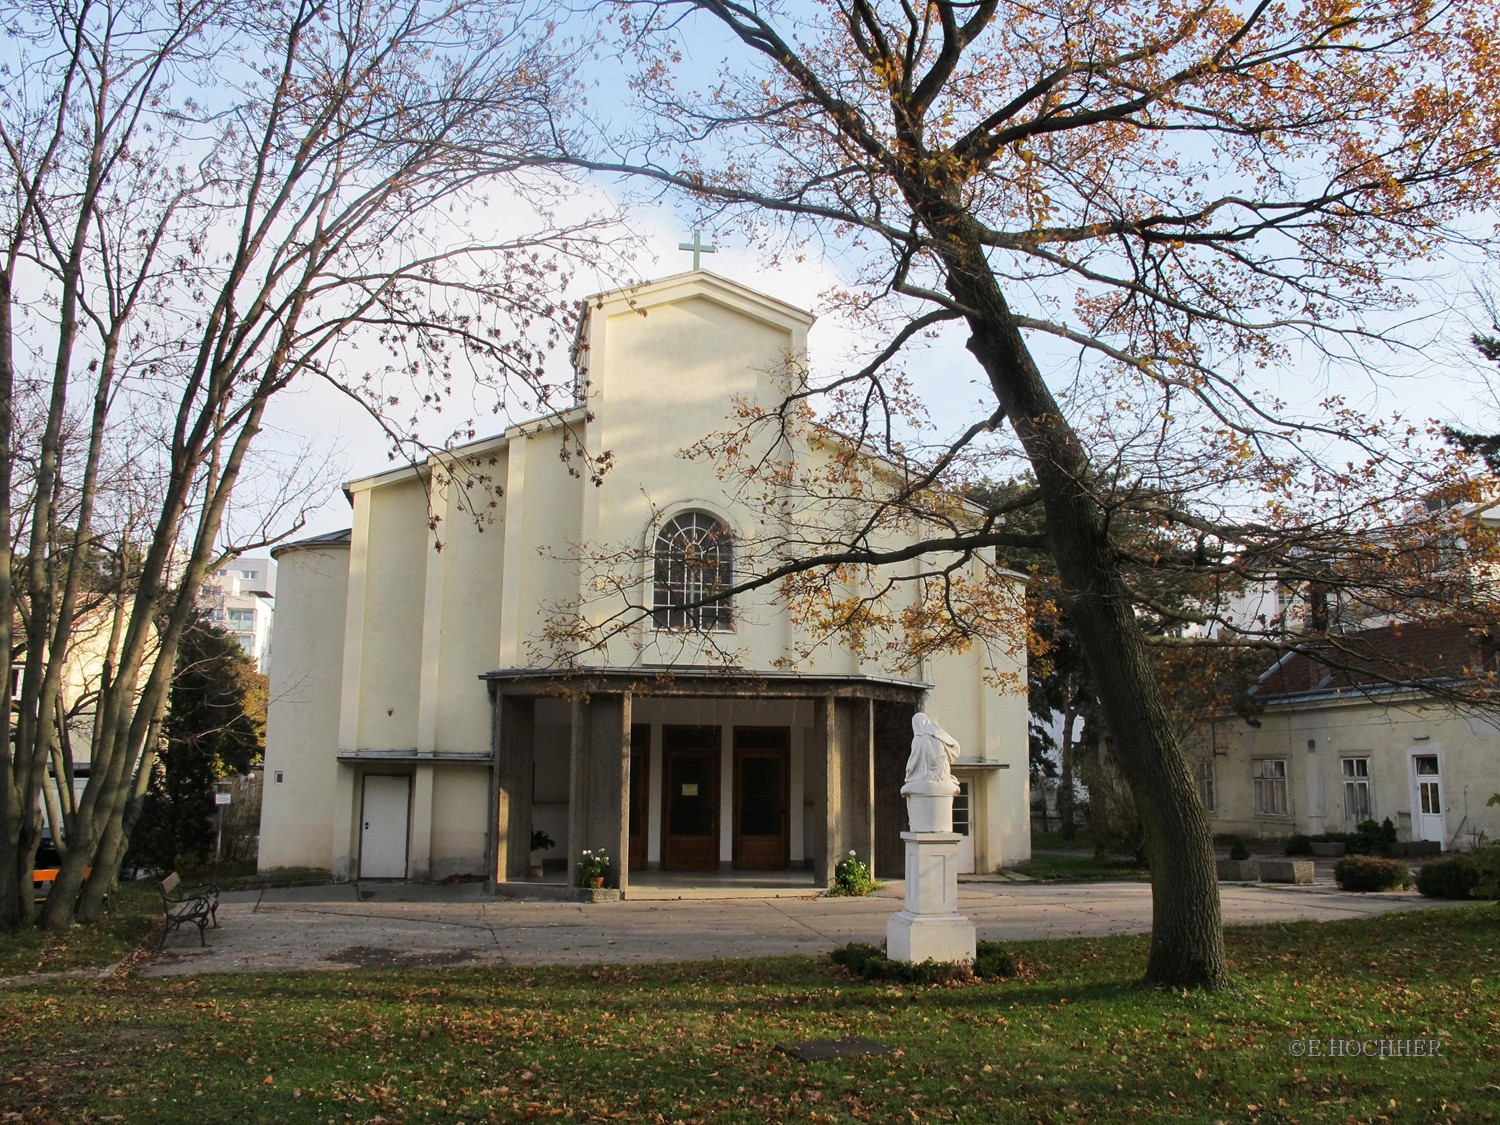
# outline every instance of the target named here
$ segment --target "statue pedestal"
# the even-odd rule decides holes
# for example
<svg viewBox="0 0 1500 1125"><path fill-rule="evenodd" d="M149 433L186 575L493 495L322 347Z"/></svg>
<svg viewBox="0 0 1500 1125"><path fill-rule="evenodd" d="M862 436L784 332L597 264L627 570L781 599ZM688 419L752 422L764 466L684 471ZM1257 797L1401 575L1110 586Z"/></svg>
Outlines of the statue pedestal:
<svg viewBox="0 0 1500 1125"><path fill-rule="evenodd" d="M887 956L892 960L908 962L936 961L945 962L973 961L976 950L976 930L974 924L957 911L957 850L961 835L950 832L904 832L906 858L905 908L889 918L887 929Z"/></svg>

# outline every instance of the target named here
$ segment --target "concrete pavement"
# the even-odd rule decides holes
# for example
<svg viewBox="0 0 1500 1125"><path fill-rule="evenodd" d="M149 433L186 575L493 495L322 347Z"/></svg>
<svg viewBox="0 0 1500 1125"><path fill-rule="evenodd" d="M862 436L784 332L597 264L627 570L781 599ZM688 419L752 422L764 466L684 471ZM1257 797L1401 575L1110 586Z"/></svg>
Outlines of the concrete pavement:
<svg viewBox="0 0 1500 1125"><path fill-rule="evenodd" d="M887 917L901 906L902 886L898 881L869 899L795 897L628 901L592 904L494 899L478 885L353 884L224 894L220 908L220 929L209 929L207 948L200 948L195 931L173 933L165 950L137 969L144 976L451 965L621 964L791 954L819 954L850 941L883 942ZM1150 929L1151 899L1146 883L1023 884L963 883L959 908L976 923L980 940L1015 940L1142 932ZM1351 894L1321 884L1309 887L1222 884L1224 918L1229 924L1351 918L1440 905L1410 892Z"/></svg>

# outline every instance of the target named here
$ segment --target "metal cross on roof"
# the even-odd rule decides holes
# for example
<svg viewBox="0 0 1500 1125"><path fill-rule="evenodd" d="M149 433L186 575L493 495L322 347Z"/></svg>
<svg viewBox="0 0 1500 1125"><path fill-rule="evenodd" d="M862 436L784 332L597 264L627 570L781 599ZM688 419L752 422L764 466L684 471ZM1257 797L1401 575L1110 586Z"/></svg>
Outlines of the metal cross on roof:
<svg viewBox="0 0 1500 1125"><path fill-rule="evenodd" d="M679 249L693 252L693 267L695 271L701 268L700 257L702 253L712 253L717 251L715 246L701 243L700 231L694 230L692 242L679 243Z"/></svg>

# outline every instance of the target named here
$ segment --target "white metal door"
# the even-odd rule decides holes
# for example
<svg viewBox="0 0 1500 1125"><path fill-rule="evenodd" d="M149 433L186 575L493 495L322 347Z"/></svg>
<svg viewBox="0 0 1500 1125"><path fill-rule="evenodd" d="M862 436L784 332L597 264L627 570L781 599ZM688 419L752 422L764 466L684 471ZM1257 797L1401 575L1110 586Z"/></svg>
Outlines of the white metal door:
<svg viewBox="0 0 1500 1125"><path fill-rule="evenodd" d="M1411 757L1414 786L1413 833L1415 839L1444 842L1446 835L1443 801L1438 757L1434 754L1416 754Z"/></svg>
<svg viewBox="0 0 1500 1125"><path fill-rule="evenodd" d="M406 878L408 830L411 780L409 776L367 775L364 779L360 863L360 878L387 878L402 879Z"/></svg>
<svg viewBox="0 0 1500 1125"><path fill-rule="evenodd" d="M960 792L954 797L953 812L953 830L962 837L958 844L956 855L957 871L961 874L973 874L976 869L976 863L973 833L971 787L969 782L960 780Z"/></svg>

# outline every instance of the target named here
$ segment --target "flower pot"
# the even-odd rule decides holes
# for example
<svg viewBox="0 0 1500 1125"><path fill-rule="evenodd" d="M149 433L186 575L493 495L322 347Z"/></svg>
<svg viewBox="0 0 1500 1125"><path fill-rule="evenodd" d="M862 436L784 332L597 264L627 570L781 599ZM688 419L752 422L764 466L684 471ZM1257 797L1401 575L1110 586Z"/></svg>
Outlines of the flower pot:
<svg viewBox="0 0 1500 1125"><path fill-rule="evenodd" d="M604 887L604 876L594 876L589 879L587 884L589 888L596 889L600 889Z"/></svg>
<svg viewBox="0 0 1500 1125"><path fill-rule="evenodd" d="M573 890L573 899L581 903L602 903L617 902L621 900L621 892L616 888L604 888L583 887Z"/></svg>

